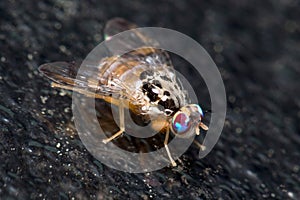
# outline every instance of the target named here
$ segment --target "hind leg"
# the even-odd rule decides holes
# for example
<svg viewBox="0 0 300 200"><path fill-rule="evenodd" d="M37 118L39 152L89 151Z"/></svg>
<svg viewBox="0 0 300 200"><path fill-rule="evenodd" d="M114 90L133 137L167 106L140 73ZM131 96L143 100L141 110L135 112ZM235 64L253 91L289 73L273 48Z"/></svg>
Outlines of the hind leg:
<svg viewBox="0 0 300 200"><path fill-rule="evenodd" d="M111 141L122 134L125 130L124 115L124 107L122 106L122 102L119 106L119 110L120 126L120 130L114 134L110 137L102 140L102 142L106 144L107 143Z"/></svg>

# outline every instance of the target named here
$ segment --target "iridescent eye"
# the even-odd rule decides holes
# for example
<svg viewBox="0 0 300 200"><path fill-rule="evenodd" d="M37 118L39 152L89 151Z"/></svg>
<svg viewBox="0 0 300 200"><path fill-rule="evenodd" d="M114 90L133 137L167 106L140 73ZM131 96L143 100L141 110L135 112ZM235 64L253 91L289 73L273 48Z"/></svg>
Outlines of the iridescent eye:
<svg viewBox="0 0 300 200"><path fill-rule="evenodd" d="M204 114L200 106L196 104L197 109L198 107L198 111L200 114L201 118L205 117L204 116Z"/></svg>
<svg viewBox="0 0 300 200"><path fill-rule="evenodd" d="M172 122L172 130L173 130L175 134L182 134L189 130L190 126L190 120L189 115L188 117L185 113L181 112L177 112L173 117Z"/></svg>

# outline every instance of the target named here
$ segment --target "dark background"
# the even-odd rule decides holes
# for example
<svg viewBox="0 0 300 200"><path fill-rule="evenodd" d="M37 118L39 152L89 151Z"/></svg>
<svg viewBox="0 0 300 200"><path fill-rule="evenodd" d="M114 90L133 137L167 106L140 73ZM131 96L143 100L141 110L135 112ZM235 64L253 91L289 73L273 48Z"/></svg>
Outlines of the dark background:
<svg viewBox="0 0 300 200"><path fill-rule="evenodd" d="M294 0L268 1L186 1L81 1L62 1L58 0L38 1L11 1L0 1L0 95L0 199L163 199L218 199L299 199L300 192L299 163L300 156L299 149L300 139L299 135L300 101L299 97L300 25L299 2ZM178 168L167 167L155 172L144 174L129 174L106 167L90 155L81 142L74 128L71 110L71 99L65 92L50 88L49 82L36 71L40 64L51 61L67 61L84 58L102 39L102 32L105 22L113 17L123 17L142 26L159 26L174 29L190 36L204 46L218 66L225 84L228 101L228 113L224 129L218 144L208 156L200 161L197 157L198 149L193 146L181 157Z"/></svg>

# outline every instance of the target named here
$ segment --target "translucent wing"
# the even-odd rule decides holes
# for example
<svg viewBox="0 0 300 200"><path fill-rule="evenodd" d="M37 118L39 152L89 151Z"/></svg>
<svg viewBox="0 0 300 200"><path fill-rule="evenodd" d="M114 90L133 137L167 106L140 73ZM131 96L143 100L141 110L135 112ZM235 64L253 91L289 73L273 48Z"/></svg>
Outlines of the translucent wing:
<svg viewBox="0 0 300 200"><path fill-rule="evenodd" d="M39 67L39 71L48 78L55 82L59 84L68 85L74 85L75 79L80 65L75 62L54 62L52 63L48 63L44 64Z"/></svg>
<svg viewBox="0 0 300 200"><path fill-rule="evenodd" d="M115 18L109 21L108 21L105 27L104 32L105 40L108 41L110 40L112 36L124 31L133 29L130 34L123 34L108 45L108 49L115 55L119 55L122 49L133 49L142 48L148 51L132 51L133 53L126 54L126 58L131 56L139 60L146 60L152 64L160 65L164 64L170 68L173 68L172 63L168 54L166 51L159 49L159 43L152 38L150 38L139 30L136 29L138 26L121 18Z"/></svg>
<svg viewBox="0 0 300 200"><path fill-rule="evenodd" d="M87 71L86 69L80 77L76 77L79 69L80 68L80 64L73 62L54 62L52 63L48 63L44 64L39 67L39 71L54 82L61 86L61 88L72 89L70 90L78 91L82 93L94 93L98 94L102 96L112 96L113 93L115 97L116 96L120 95L120 91L122 90L122 87L116 84L112 87L105 84L106 80L102 78L94 75L99 73L100 66L89 67ZM106 64L105 60L102 65Z"/></svg>

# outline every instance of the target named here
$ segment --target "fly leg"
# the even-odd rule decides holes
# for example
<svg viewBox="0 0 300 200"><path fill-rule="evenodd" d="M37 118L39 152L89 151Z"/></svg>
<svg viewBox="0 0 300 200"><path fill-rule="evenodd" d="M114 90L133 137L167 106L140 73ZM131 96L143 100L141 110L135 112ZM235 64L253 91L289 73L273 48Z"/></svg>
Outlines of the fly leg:
<svg viewBox="0 0 300 200"><path fill-rule="evenodd" d="M208 126L201 122L200 121L200 125L199 125L203 130L207 131L208 130Z"/></svg>
<svg viewBox="0 0 300 200"><path fill-rule="evenodd" d="M102 140L102 142L106 144L107 143L119 136L125 131L124 115L124 110L123 103L120 103L119 108L119 112L120 126L120 130L114 134L110 137Z"/></svg>
<svg viewBox="0 0 300 200"><path fill-rule="evenodd" d="M204 151L206 148L207 147L203 145L198 142L199 141L194 140L193 143L198 146L200 150Z"/></svg>
<svg viewBox="0 0 300 200"><path fill-rule="evenodd" d="M201 121L198 127L196 127L195 133L196 131L196 135L200 135L200 128L201 128L206 131L208 130L208 128L205 124L204 125ZM195 140L192 142L200 148L200 150L204 151L206 148L207 147L203 145L198 142L198 141Z"/></svg>
<svg viewBox="0 0 300 200"><path fill-rule="evenodd" d="M166 128L166 133L164 143L165 148L167 153L172 165L173 166L175 167L177 165L175 161L173 159L171 155L170 151L168 147L169 132L169 127Z"/></svg>

